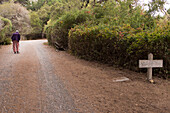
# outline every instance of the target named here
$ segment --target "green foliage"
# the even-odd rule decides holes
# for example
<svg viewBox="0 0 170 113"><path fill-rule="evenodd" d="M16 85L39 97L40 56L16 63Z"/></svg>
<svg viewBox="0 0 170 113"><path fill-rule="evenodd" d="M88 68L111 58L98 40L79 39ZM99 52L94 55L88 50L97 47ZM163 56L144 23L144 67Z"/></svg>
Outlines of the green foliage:
<svg viewBox="0 0 170 113"><path fill-rule="evenodd" d="M152 15L147 14L143 11L141 6L137 6L133 8L130 7L130 6L133 2L133 0L129 0L126 2L121 2L121 1L118 3L114 1L106 2L102 7L100 4L95 7L91 9L93 14L94 14L99 24L100 23L111 24L117 26L124 24L130 24L131 27L136 28L142 27L143 29L147 29L156 28L155 23L155 21L153 17L150 16Z"/></svg>
<svg viewBox="0 0 170 113"><path fill-rule="evenodd" d="M169 27L168 19L164 17L153 17L155 11L159 10L163 11L164 2L160 2L160 0L153 1L149 8L149 11L144 11L140 5L134 5L135 1L133 0L104 0L104 3L97 3L93 0L89 1L87 8L86 0L83 0L84 4L82 6L82 2L78 2L79 0L60 0L51 3L47 1L43 3L40 7L36 9L36 14L33 19L36 18L34 22L35 26L32 23L32 27L43 28L38 31L44 30L43 33L47 36L49 44L54 45L56 44L62 48L67 49L73 54L85 59L90 60L96 60L105 63L122 66L139 72L138 63L138 59L147 59L148 53L152 52L155 58L162 59L164 60L164 68L160 69L155 69L154 71L166 74L170 72L168 65L170 65L170 51L169 53L170 41ZM39 0L39 2L43 2L43 0ZM44 26L45 22L48 24Z"/></svg>
<svg viewBox="0 0 170 113"><path fill-rule="evenodd" d="M11 44L11 38L5 38L4 42L3 43L4 45L8 45Z"/></svg>
<svg viewBox="0 0 170 113"><path fill-rule="evenodd" d="M27 6L27 8L33 10L33 11L37 11L38 10L42 8L40 7L42 7L46 4L50 6L54 5L56 2L60 2L65 0L37 0L39 1L35 1L31 3Z"/></svg>
<svg viewBox="0 0 170 113"><path fill-rule="evenodd" d="M30 15L31 23L32 28L33 26L33 30L31 31L41 33L42 27L42 21L39 16L36 12L32 12Z"/></svg>
<svg viewBox="0 0 170 113"><path fill-rule="evenodd" d="M45 29L46 31L47 36L50 43L53 44L56 42L64 48L68 48L68 35L69 29L70 29L76 25L92 19L93 17L93 15L88 13L88 10L84 9L85 10L74 10L65 14L66 15L61 16L58 20L54 21L51 21L47 24L49 24L49 27ZM54 22L54 24L50 24L53 22ZM53 26L50 26L51 25Z"/></svg>
<svg viewBox="0 0 170 113"><path fill-rule="evenodd" d="M1 16L8 19L12 22L13 27L12 29L14 32L17 28L22 35L24 34L28 34L26 33L30 32L30 23L29 12L26 8L19 4L11 3L3 3L5 4L1 4L0 7L0 16Z"/></svg>
<svg viewBox="0 0 170 113"><path fill-rule="evenodd" d="M4 18L0 16L0 20L4 22L4 24L1 30L0 31L0 44L5 44L6 45L11 43L11 41L9 37L12 30L12 24L10 20L6 18Z"/></svg>
<svg viewBox="0 0 170 113"><path fill-rule="evenodd" d="M155 13L159 11L160 11L164 12L165 10L164 11L164 6L166 2L165 0L154 0L152 1L148 4L149 8L148 12L146 13L149 13L153 15L157 14Z"/></svg>
<svg viewBox="0 0 170 113"><path fill-rule="evenodd" d="M147 55L150 53L154 53L154 58L159 59L164 59L164 69L160 69L156 71L158 71L167 74L169 73L170 69L168 65L170 65L170 60L168 56L169 54L170 56L170 51L168 51L168 48L170 48L169 41L170 43L170 25L165 26L167 27L162 28L158 28L154 31L144 31L140 29L135 29L129 26L130 25L116 26L112 26L103 24L99 24L99 25L92 26L82 25L77 26L71 29L69 33L69 49L72 54L88 60L96 60L105 63L122 66L136 71L139 71L138 64L139 59L147 59Z"/></svg>
<svg viewBox="0 0 170 113"><path fill-rule="evenodd" d="M27 6L27 9L32 9L30 10L36 11L42 7L45 3L45 0L39 0L31 3L29 3L31 4Z"/></svg>
<svg viewBox="0 0 170 113"><path fill-rule="evenodd" d="M32 11L30 14L30 21L32 28L31 32L28 34L26 34L26 38L29 39L31 39L42 38L38 36L41 36L42 31L43 27L43 22L40 18L40 17L37 12Z"/></svg>
<svg viewBox="0 0 170 113"><path fill-rule="evenodd" d="M57 2L51 7L50 12L51 12L50 19L55 20L57 19L66 13L66 11L70 10L69 9L69 5L68 4L60 3L62 2Z"/></svg>
<svg viewBox="0 0 170 113"><path fill-rule="evenodd" d="M14 1L19 3L23 5L24 6L28 6L30 4L30 0L14 0Z"/></svg>
<svg viewBox="0 0 170 113"><path fill-rule="evenodd" d="M19 3L23 5L24 6L26 6L30 4L30 0L0 0L0 4L2 4L4 2L10 2Z"/></svg>
<svg viewBox="0 0 170 113"><path fill-rule="evenodd" d="M66 1L62 0L63 1L57 2L53 5L51 7L50 13L51 11L50 19L55 20L62 16L63 15L67 12L69 12L74 9L75 10L79 10L79 9L81 5L78 1L80 0L71 0L67 2L66 3L67 0Z"/></svg>
<svg viewBox="0 0 170 113"><path fill-rule="evenodd" d="M167 11L170 16L170 7Z"/></svg>
<svg viewBox="0 0 170 113"><path fill-rule="evenodd" d="M145 15L140 6L138 7L132 8L128 7L133 3L132 0L129 0L124 2L119 2L119 4L118 4L114 1L107 2L102 6L99 4L95 4L97 5L93 8L85 9L78 10L78 7L73 10L69 11L70 7L70 4L59 2L55 2L57 3L53 6L51 8L52 14L51 12L50 20L46 26L45 27L44 31L46 31L46 34L51 44L55 43L56 42L63 46L65 48L67 48L68 39L67 38L68 34L68 30L76 25L81 24L79 23L89 22L92 24L97 25L101 23L117 26L125 24L131 25L129 26L133 28L146 29L155 28L156 25L154 19L149 15ZM45 30L49 29L48 30L48 31Z"/></svg>
<svg viewBox="0 0 170 113"><path fill-rule="evenodd" d="M29 39L34 39L43 38L42 35L43 29L45 24L47 24L48 19L49 21L50 15L50 11L51 7L49 5L45 4L45 5L41 7L38 11L32 11L30 14L31 25L32 29L30 33L26 35L26 38Z"/></svg>
<svg viewBox="0 0 170 113"><path fill-rule="evenodd" d="M49 20L51 12L50 9L51 11L51 7L48 5L46 4L38 10L37 13L40 19L41 20L42 20L43 27L45 24L47 24L48 19Z"/></svg>

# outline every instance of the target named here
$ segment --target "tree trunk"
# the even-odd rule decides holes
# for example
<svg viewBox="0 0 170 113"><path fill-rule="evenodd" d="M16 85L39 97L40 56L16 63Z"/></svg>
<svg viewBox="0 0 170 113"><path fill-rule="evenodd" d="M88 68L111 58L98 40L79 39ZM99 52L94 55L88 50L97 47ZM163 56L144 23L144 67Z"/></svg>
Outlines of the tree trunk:
<svg viewBox="0 0 170 113"><path fill-rule="evenodd" d="M96 0L94 0L94 2L93 6L95 6L95 4Z"/></svg>

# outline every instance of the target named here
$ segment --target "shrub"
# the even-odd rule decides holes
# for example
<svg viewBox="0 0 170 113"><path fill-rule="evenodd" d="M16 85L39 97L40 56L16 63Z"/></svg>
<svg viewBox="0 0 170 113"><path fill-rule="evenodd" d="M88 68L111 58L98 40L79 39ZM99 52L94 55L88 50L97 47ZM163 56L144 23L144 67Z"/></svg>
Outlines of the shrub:
<svg viewBox="0 0 170 113"><path fill-rule="evenodd" d="M75 55L81 56L83 58L90 60L96 60L101 61L105 63L109 63L111 61L106 57L112 56L112 54L116 54L119 51L120 47L119 45L121 45L125 39L126 38L123 38L119 37L119 33L121 30L120 28L115 26L111 28L108 26L104 24L100 24L95 26L87 27L86 26L82 27L84 25L77 26L69 31L69 45L71 52ZM114 59L114 55L113 57L111 59ZM124 53L123 51L120 53ZM116 55L115 58L117 57ZM118 55L120 55L119 53ZM111 60L113 61L115 60Z"/></svg>
<svg viewBox="0 0 170 113"><path fill-rule="evenodd" d="M153 53L155 59L163 59L164 61L164 68L162 69L156 70L158 71L166 74L170 72L170 67L167 66L170 65L170 61L168 55L170 52L168 51L169 45L170 43L167 41L170 41L169 25L163 29L158 29L152 32L153 31L144 31L139 28L137 29L130 27L130 25L117 26L113 26L102 24L98 25L92 26L81 25L77 26L76 27L71 29L69 33L69 49L72 54L88 60L94 60L109 64L122 66L128 68L132 70L139 71L138 64L139 59L147 59L147 55L150 53Z"/></svg>
<svg viewBox="0 0 170 113"><path fill-rule="evenodd" d="M0 17L0 20L3 21L4 24L2 28L1 27L0 36L0 44L10 44L10 39L7 37L10 36L10 32L12 31L12 24L10 20L6 18Z"/></svg>
<svg viewBox="0 0 170 113"><path fill-rule="evenodd" d="M5 38L4 43L4 45L8 45L11 44L11 38Z"/></svg>
<svg viewBox="0 0 170 113"><path fill-rule="evenodd" d="M33 33L29 34L26 34L25 37L27 40L31 40L42 39L42 34L40 33Z"/></svg>
<svg viewBox="0 0 170 113"><path fill-rule="evenodd" d="M61 48L67 49L68 47L68 35L69 29L70 29L76 25L92 19L94 15L90 14L89 10L83 9L85 10L80 10L76 11L78 10L71 11L67 13L55 21L52 21L48 24L50 24L53 26L48 25L50 26L47 29L46 27L46 32L48 39L51 44L54 44L56 42L61 46L63 47ZM54 24L51 24L52 22Z"/></svg>

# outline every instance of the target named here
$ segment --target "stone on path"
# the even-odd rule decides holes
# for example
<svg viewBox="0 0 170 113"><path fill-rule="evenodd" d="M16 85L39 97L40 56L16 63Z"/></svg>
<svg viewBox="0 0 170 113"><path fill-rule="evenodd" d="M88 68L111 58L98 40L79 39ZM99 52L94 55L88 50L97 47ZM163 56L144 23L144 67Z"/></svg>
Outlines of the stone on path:
<svg viewBox="0 0 170 113"><path fill-rule="evenodd" d="M119 77L114 79L113 78L113 82L123 82L131 80L130 79L126 77Z"/></svg>

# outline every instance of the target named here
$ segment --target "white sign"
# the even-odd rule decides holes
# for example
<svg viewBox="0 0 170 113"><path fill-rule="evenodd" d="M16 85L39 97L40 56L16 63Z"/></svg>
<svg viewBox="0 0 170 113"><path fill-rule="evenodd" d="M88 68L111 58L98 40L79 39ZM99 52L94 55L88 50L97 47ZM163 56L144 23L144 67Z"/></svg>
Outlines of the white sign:
<svg viewBox="0 0 170 113"><path fill-rule="evenodd" d="M153 82L152 77L152 68L164 67L163 66L163 60L153 60L153 55L151 52L148 56L148 60L139 60L139 68L147 68L147 74L149 82L151 79Z"/></svg>
<svg viewBox="0 0 170 113"><path fill-rule="evenodd" d="M139 68L152 68L150 67L154 68L159 67L163 67L163 60L139 60Z"/></svg>

